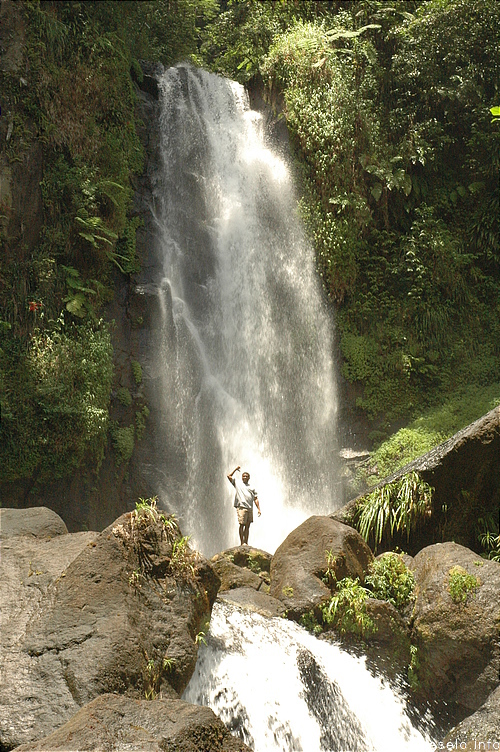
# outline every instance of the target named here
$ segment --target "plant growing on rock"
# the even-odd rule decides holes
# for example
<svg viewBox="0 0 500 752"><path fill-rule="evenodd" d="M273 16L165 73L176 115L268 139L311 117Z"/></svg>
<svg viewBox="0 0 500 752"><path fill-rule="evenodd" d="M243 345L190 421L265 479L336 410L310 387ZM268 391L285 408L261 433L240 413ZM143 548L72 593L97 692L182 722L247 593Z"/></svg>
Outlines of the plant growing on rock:
<svg viewBox="0 0 500 752"><path fill-rule="evenodd" d="M373 634L376 630L375 624L367 612L365 602L370 593L367 589L360 585L358 578L354 579L347 577L338 582L337 591L328 602L321 606L321 612L324 623L332 627L342 635L351 634L362 637Z"/></svg>
<svg viewBox="0 0 500 752"><path fill-rule="evenodd" d="M374 597L391 603L399 610L409 603L413 594L415 583L414 575L406 566L402 558L396 553L390 552L375 560L370 564L369 573L365 579L365 583L371 588Z"/></svg>
<svg viewBox="0 0 500 752"><path fill-rule="evenodd" d="M405 532L408 540L411 533L425 517L431 514L432 495L433 489L421 479L418 473L414 471L365 495L358 503L355 513L353 523L365 540L373 539L375 550L382 540L384 535Z"/></svg>
<svg viewBox="0 0 500 752"><path fill-rule="evenodd" d="M162 679L175 667L175 660L166 655L159 659L149 658L147 651L143 650L144 655L146 662L142 672L144 694L146 700L153 700L161 696L161 687Z"/></svg>
<svg viewBox="0 0 500 752"><path fill-rule="evenodd" d="M456 565L449 570L448 591L452 599L455 604L465 604L470 593L474 596L481 583L479 579L473 575L470 575L463 567Z"/></svg>

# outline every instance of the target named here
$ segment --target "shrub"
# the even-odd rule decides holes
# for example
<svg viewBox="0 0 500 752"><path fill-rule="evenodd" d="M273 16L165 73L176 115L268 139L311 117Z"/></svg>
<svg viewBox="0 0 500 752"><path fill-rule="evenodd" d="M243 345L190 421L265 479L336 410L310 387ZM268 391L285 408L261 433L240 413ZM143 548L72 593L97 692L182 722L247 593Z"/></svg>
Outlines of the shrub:
<svg viewBox="0 0 500 752"><path fill-rule="evenodd" d="M116 456L116 463L118 466L129 461L133 453L135 442L135 429L133 424L129 426L125 427L114 426L111 433L114 448Z"/></svg>
<svg viewBox="0 0 500 752"><path fill-rule="evenodd" d="M399 609L408 604L412 597L415 584L414 574L406 566L402 558L396 553L389 552L372 562L364 583L371 589L375 598L388 601Z"/></svg>
<svg viewBox="0 0 500 752"><path fill-rule="evenodd" d="M362 637L372 634L377 630L373 621L366 611L366 599L370 594L368 590L359 584L359 579L345 578L338 582L337 591L328 602L321 606L321 612L324 623L332 627L342 635L351 634Z"/></svg>
<svg viewBox="0 0 500 752"><path fill-rule="evenodd" d="M461 604L466 603L469 594L474 595L480 584L480 580L473 575L468 574L465 569L460 566L454 566L449 570L448 591L452 599L455 604Z"/></svg>
<svg viewBox="0 0 500 752"><path fill-rule="evenodd" d="M367 542L373 537L375 550L380 543L383 536L397 532L406 532L407 539L423 518L431 513L431 506L433 489L421 479L417 472L411 472L400 479L376 489L363 497L358 503L356 508L353 523Z"/></svg>

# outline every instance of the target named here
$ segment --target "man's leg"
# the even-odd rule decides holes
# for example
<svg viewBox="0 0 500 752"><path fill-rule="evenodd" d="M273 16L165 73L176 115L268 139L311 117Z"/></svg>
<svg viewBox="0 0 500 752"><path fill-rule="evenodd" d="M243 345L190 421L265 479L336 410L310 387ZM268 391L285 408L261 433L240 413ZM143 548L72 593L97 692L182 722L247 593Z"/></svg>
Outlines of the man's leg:
<svg viewBox="0 0 500 752"><path fill-rule="evenodd" d="M239 526L239 533L240 541L240 545L243 545L245 541L244 539L245 537L245 525L241 524ZM248 538L248 534L247 532L247 536Z"/></svg>
<svg viewBox="0 0 500 752"><path fill-rule="evenodd" d="M249 532L250 527L250 523L247 523L244 527L244 531L243 536L244 540L243 541L244 544L248 544Z"/></svg>

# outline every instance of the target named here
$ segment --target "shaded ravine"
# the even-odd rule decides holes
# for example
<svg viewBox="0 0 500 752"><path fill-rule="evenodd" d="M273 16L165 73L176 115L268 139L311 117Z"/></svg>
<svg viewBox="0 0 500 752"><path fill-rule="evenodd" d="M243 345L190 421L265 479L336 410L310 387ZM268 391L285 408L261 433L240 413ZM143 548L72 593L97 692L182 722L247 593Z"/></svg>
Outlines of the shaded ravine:
<svg viewBox="0 0 500 752"><path fill-rule="evenodd" d="M159 284L162 334L151 357L155 360L155 387L161 416L158 463L163 472L161 501L180 515L182 528L208 556L237 542L237 528L226 474L238 464L249 471L262 503L263 517L252 527L252 543L271 552L309 513L327 513L340 505L336 431L337 404L333 357L333 328L314 265L314 254L301 229L291 175L285 160L268 146L260 115L250 110L244 88L226 79L184 65L166 71L160 79L160 166L154 180L154 206L163 277Z"/></svg>

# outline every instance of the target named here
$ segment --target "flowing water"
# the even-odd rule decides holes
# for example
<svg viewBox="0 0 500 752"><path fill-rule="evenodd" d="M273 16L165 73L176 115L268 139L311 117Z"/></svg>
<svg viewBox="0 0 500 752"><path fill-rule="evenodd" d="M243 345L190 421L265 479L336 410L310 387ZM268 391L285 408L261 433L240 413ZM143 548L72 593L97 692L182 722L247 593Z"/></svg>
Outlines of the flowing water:
<svg viewBox="0 0 500 752"><path fill-rule="evenodd" d="M154 205L162 278L157 288L161 314L150 374L156 386L156 412L163 416L157 431L157 465L165 470L160 501L179 515L183 530L207 556L239 543L231 489L226 476L237 464L251 473L251 484L258 489L263 515L252 524L250 542L270 552L309 514L332 512L340 503L332 320L321 294L311 247L303 236L287 160L268 144L261 115L251 110L241 85L184 65L168 70L161 79L161 164L154 188ZM363 661L281 619L268 619L219 602L214 608L207 646L201 646L196 671L184 697L189 701L208 705L257 752L384 751L426 752L432 744L409 722L401 696L368 671Z"/></svg>
<svg viewBox="0 0 500 752"><path fill-rule="evenodd" d="M166 453L163 462L167 477L163 485L162 501L181 514L182 528L206 555L239 543L231 487L225 476L238 465L249 471L261 502L263 516L252 525L250 543L271 552L307 515L330 512L340 505L336 431L336 399L331 318L322 296L311 247L305 239L297 213L297 205L287 161L268 145L261 115L251 110L243 87L224 78L185 66L168 69L161 79L161 166L154 191L163 277L162 283L163 339L157 354L163 421L161 430Z"/></svg>
<svg viewBox="0 0 500 752"><path fill-rule="evenodd" d="M213 611L207 645L201 647L195 673L183 697L186 701L210 706L225 723L232 733L239 736L256 752L430 752L435 748L427 734L414 728L407 714L405 701L395 689L368 671L362 659L350 655L338 646L316 638L297 625L280 618L271 619L217 602Z"/></svg>

